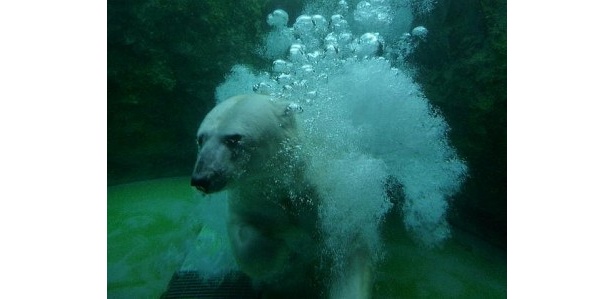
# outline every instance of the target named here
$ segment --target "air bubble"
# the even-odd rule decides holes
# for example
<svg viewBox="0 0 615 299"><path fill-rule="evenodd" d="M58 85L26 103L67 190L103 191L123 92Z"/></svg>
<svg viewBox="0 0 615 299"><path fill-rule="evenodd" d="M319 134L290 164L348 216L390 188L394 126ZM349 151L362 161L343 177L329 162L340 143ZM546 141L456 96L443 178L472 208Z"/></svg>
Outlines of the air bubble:
<svg viewBox="0 0 615 299"><path fill-rule="evenodd" d="M312 20L312 17L307 15L302 15L297 18L295 23L293 27L296 33L300 35L305 35L310 34L314 27L314 24Z"/></svg>
<svg viewBox="0 0 615 299"><path fill-rule="evenodd" d="M412 36L419 37L417 38L425 39L428 33L428 31L425 27L421 26L416 26L412 31Z"/></svg>
<svg viewBox="0 0 615 299"><path fill-rule="evenodd" d="M283 60L279 59L273 62L273 72L280 73L285 73L290 71L290 65L292 65Z"/></svg>
<svg viewBox="0 0 615 299"><path fill-rule="evenodd" d="M336 45L337 43L337 38L333 33L329 33L324 39L325 45L329 46L330 45Z"/></svg>
<svg viewBox="0 0 615 299"><path fill-rule="evenodd" d="M265 95L271 95L274 89L272 85L273 84L271 84L267 82L261 82L253 86L253 91L257 93Z"/></svg>
<svg viewBox="0 0 615 299"><path fill-rule="evenodd" d="M343 45L347 45L347 44L351 43L352 39L352 34L350 33L341 33L339 36L338 40L339 44Z"/></svg>
<svg viewBox="0 0 615 299"><path fill-rule="evenodd" d="M310 99L315 99L317 96L317 91L310 91L306 93L306 97L308 97Z"/></svg>
<svg viewBox="0 0 615 299"><path fill-rule="evenodd" d="M344 19L342 15L336 14L331 17L333 31L338 33L345 32L349 30L349 26L347 21L345 20Z"/></svg>
<svg viewBox="0 0 615 299"><path fill-rule="evenodd" d="M313 51L315 52L308 53L308 55L307 56L309 61L314 62L318 60L322 57L322 53L319 51Z"/></svg>
<svg viewBox="0 0 615 299"><path fill-rule="evenodd" d="M315 28L315 32L321 34L326 34L328 27L328 23L326 19L321 15L313 15L312 18L313 23Z"/></svg>
<svg viewBox="0 0 615 299"><path fill-rule="evenodd" d="M379 51L382 46L380 42L377 34L371 33L366 33L361 36L359 40L359 44L356 52L359 57L371 57L376 55Z"/></svg>
<svg viewBox="0 0 615 299"><path fill-rule="evenodd" d="M275 10L275 11L268 15L267 19L267 23L271 26L275 27L276 28L283 28L287 26L289 18L288 14L283 10L279 9Z"/></svg>
<svg viewBox="0 0 615 299"><path fill-rule="evenodd" d="M303 73L310 73L314 72L314 69L312 65L308 64L301 66L301 71L302 69Z"/></svg>
<svg viewBox="0 0 615 299"><path fill-rule="evenodd" d="M286 113L299 113L303 112L303 109L299 104L295 103L291 103L287 106L286 111Z"/></svg>
<svg viewBox="0 0 615 299"><path fill-rule="evenodd" d="M288 84L292 82L293 78L290 74L282 74L277 77L277 78L278 83L283 85Z"/></svg>
<svg viewBox="0 0 615 299"><path fill-rule="evenodd" d="M304 53L305 47L301 44L292 44L289 51L290 53L290 60L294 62L300 62L304 60L305 60Z"/></svg>

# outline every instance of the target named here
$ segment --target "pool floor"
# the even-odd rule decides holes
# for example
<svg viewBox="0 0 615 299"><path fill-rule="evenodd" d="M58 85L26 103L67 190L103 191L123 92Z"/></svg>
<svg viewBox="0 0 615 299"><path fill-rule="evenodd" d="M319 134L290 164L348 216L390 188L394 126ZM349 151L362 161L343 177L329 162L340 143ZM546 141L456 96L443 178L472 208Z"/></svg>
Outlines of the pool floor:
<svg viewBox="0 0 615 299"><path fill-rule="evenodd" d="M207 210L201 208L202 201L189 184L189 177L181 177L146 181L108 187L107 206L107 298L159 298L165 291L191 250L202 227L201 219ZM401 227L387 225L387 231L383 233L386 251L385 257L378 266L375 275L374 298L506 298L506 250L494 248L484 241L462 232L454 232L453 237L439 248L427 249L416 246Z"/></svg>

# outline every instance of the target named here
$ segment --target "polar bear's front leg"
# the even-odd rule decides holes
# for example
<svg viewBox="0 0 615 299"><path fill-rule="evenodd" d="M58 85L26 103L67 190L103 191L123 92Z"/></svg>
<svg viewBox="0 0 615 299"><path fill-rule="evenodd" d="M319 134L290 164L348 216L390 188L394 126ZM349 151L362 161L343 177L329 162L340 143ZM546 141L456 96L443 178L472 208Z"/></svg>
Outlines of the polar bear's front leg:
<svg viewBox="0 0 615 299"><path fill-rule="evenodd" d="M284 266L288 253L283 241L266 235L263 231L256 227L235 218L228 223L228 231L234 256L240 267L245 273L254 278L264 278L277 272Z"/></svg>

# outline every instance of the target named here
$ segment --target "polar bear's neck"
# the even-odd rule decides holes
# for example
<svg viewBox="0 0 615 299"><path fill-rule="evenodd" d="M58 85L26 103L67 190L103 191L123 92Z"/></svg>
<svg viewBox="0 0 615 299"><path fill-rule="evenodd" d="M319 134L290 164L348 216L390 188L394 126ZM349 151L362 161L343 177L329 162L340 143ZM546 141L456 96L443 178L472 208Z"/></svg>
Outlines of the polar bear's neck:
<svg viewBox="0 0 615 299"><path fill-rule="evenodd" d="M302 170L296 169L286 169L282 171L278 171L270 170L264 173L256 175L249 175L248 178L242 180L230 190L231 193L235 193L243 197L260 196L267 196L273 198L295 193L303 193L305 189L310 187L310 183L305 177Z"/></svg>
<svg viewBox="0 0 615 299"><path fill-rule="evenodd" d="M266 175L243 181L234 187L229 189L231 204L237 208L246 212L262 210L266 206L270 209L283 211L286 213L297 214L304 210L311 210L317 203L317 199L316 190L310 182L305 177L302 169L292 169L272 175Z"/></svg>

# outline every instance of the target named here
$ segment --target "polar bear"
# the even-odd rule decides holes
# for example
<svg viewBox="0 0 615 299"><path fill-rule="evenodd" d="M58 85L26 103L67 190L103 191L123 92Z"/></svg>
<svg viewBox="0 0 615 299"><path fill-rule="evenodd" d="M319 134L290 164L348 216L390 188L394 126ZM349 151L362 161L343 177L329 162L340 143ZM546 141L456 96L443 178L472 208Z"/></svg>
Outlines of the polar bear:
<svg viewBox="0 0 615 299"><path fill-rule="evenodd" d="M370 264L361 254L349 259L348 267L353 273L331 283L326 270L327 258L322 256L322 238L317 221L319 198L316 189L305 174L305 159L301 155L295 115L301 109L296 104L273 100L267 96L252 94L232 97L219 104L205 117L197 132L198 155L190 184L206 194L227 190L229 194L229 216L227 228L233 254L241 270L247 274L271 296L309 298L351 296L355 298L368 297L371 283L369 274Z"/></svg>
<svg viewBox="0 0 615 299"><path fill-rule="evenodd" d="M318 200L313 187L305 178L303 172L303 160L297 158L295 150L298 142L294 112L298 109L292 103L272 101L269 97L253 94L232 97L220 103L206 116L199 128L197 135L198 155L192 178L191 184L206 194L224 190L229 190L229 219L227 227L234 256L242 270L256 281L265 284L266 288L284 290L313 289L316 284L311 265L315 263L318 234L316 208Z"/></svg>

